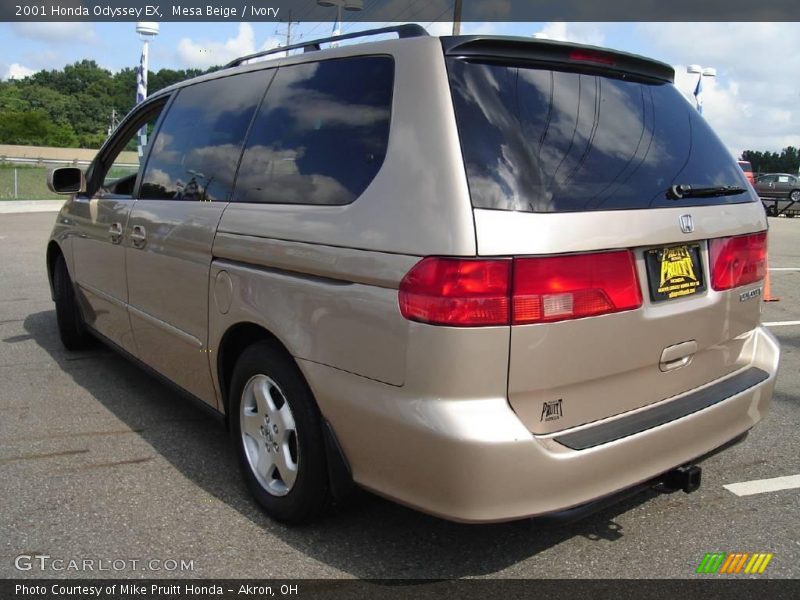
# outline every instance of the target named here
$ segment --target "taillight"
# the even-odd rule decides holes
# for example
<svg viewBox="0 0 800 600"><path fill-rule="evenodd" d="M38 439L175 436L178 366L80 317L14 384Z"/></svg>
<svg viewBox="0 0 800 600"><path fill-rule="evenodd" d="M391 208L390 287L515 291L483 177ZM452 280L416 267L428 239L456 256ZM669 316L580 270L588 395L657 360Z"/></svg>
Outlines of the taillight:
<svg viewBox="0 0 800 600"><path fill-rule="evenodd" d="M420 261L408 272L400 283L399 294L400 309L404 317L410 320L433 324L465 327L499 325L508 325L510 312L509 289L511 261L507 259L492 259L488 260L429 257Z"/></svg>
<svg viewBox="0 0 800 600"><path fill-rule="evenodd" d="M464 259L431 257L421 260L401 281L399 292L400 311L406 319L430 324L466 327L550 322L599 315L638 308L643 303L632 254L629 250L598 253L561 256L506 259Z"/></svg>
<svg viewBox="0 0 800 600"><path fill-rule="evenodd" d="M616 312L638 308L642 301L633 255L630 251L614 251L600 253L514 259L512 324L548 322L585 317Z"/></svg>
<svg viewBox="0 0 800 600"><path fill-rule="evenodd" d="M764 232L742 236L714 239L710 240L711 283L714 290L721 291L749 284L762 280L766 276L767 262L767 234L765 230Z"/></svg>

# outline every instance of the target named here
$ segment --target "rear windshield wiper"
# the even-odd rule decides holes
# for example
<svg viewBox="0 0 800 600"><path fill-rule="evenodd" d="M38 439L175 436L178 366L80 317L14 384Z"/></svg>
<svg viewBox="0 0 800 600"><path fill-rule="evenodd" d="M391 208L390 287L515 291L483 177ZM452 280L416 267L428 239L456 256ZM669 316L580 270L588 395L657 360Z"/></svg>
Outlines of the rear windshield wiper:
<svg viewBox="0 0 800 600"><path fill-rule="evenodd" d="M737 195L746 192L745 188L737 186L722 186L700 187L694 186L687 184L677 184L671 186L666 194L666 198L675 200L685 198L713 197Z"/></svg>

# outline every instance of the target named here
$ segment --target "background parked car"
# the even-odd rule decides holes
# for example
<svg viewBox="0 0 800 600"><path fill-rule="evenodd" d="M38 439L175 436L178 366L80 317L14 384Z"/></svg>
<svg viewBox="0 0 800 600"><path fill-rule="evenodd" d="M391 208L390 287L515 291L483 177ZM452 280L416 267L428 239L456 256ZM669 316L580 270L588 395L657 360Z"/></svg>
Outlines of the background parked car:
<svg viewBox="0 0 800 600"><path fill-rule="evenodd" d="M782 173L774 173L758 176L755 185L757 192L764 202L768 214L775 216L779 214L784 214L788 216L795 216L800 214L800 179L794 175Z"/></svg>

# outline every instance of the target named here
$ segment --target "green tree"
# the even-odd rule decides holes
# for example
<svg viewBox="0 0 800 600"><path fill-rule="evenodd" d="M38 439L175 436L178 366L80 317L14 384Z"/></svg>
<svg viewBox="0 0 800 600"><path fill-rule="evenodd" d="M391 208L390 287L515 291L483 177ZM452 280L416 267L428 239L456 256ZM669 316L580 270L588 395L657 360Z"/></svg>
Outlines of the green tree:
<svg viewBox="0 0 800 600"><path fill-rule="evenodd" d="M788 146L779 153L767 151L759 151L747 150L742 153L741 159L746 160L750 162L755 173L769 173L773 172L786 173L796 173L800 172L800 153L796 147Z"/></svg>
<svg viewBox="0 0 800 600"><path fill-rule="evenodd" d="M0 143L85 147L98 148L106 137L114 110L119 120L135 106L137 67L127 67L115 73L100 68L94 60L82 60L58 70L42 70L24 79L0 82ZM150 93L205 72L197 69L182 70L162 69L148 74L148 87Z"/></svg>
<svg viewBox="0 0 800 600"><path fill-rule="evenodd" d="M0 142L8 144L55 146L60 147L71 147L77 145L77 138L73 130L67 125L60 125L53 123L46 112L39 110L22 112L0 112Z"/></svg>

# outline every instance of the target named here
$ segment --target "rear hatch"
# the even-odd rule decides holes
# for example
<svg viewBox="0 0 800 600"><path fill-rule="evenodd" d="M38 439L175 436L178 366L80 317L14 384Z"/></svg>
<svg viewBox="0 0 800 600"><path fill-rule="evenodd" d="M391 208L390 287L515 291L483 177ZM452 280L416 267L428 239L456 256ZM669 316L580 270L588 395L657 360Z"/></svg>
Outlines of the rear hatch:
<svg viewBox="0 0 800 600"><path fill-rule="evenodd" d="M512 257L512 312L508 396L512 407L533 433L546 434L613 416L679 395L742 369L752 360L752 332L760 320L760 290L766 263L766 222L762 208L739 166L701 116L672 84L673 70L662 63L602 49L541 41L471 37L442 38L475 219L479 255Z"/></svg>

